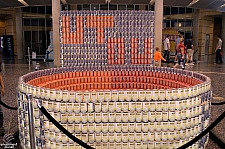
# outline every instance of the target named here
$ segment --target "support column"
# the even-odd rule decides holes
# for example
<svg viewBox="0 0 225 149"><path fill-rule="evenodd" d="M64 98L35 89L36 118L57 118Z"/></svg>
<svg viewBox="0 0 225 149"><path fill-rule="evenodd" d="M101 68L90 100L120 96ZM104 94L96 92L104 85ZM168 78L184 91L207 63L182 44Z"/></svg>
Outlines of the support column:
<svg viewBox="0 0 225 149"><path fill-rule="evenodd" d="M221 37L223 42L222 43L222 49L223 55L225 53L224 48L225 50L225 14L223 11L222 16L222 24Z"/></svg>
<svg viewBox="0 0 225 149"><path fill-rule="evenodd" d="M199 23L200 13L200 9L194 9L193 20L193 35L194 45L194 49L196 50L198 49L198 52L197 51L194 55L194 60L198 61L198 57L200 48L199 50L198 48L199 34Z"/></svg>
<svg viewBox="0 0 225 149"><path fill-rule="evenodd" d="M155 47L159 47L161 53L162 43L162 29L163 23L162 25L163 21L163 0L155 0L155 23L154 38L154 49L152 50L155 50ZM161 65L161 60L160 62L160 67Z"/></svg>
<svg viewBox="0 0 225 149"><path fill-rule="evenodd" d="M17 53L18 59L23 59L24 55L23 50L23 33L22 18L22 12L21 8L15 8L16 25L16 39L17 49Z"/></svg>
<svg viewBox="0 0 225 149"><path fill-rule="evenodd" d="M53 43L54 59L54 65L55 67L59 67L60 65L60 45L59 28L59 20L61 7L60 4L60 0L52 0L52 18L53 34Z"/></svg>

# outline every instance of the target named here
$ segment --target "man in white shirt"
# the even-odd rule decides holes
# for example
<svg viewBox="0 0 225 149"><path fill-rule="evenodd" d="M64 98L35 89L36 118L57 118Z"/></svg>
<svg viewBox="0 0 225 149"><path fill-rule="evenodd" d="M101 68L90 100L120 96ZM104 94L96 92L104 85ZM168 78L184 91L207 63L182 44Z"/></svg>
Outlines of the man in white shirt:
<svg viewBox="0 0 225 149"><path fill-rule="evenodd" d="M218 35L217 37L218 41L215 52L216 52L216 62L213 64L222 64L223 63L222 58L222 50L221 52L222 48L222 41L220 36ZM220 61L220 63L217 62Z"/></svg>
<svg viewBox="0 0 225 149"><path fill-rule="evenodd" d="M168 34L164 41L164 56L162 56L166 59L167 63L170 63L170 45L169 36Z"/></svg>

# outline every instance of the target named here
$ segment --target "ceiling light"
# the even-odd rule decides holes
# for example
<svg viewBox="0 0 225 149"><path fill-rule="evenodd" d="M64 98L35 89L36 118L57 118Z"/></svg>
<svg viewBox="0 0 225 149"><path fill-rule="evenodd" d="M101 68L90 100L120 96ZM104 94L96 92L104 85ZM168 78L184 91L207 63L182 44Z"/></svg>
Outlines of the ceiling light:
<svg viewBox="0 0 225 149"><path fill-rule="evenodd" d="M199 1L200 0L194 0L188 5L186 6L189 7L193 5Z"/></svg>
<svg viewBox="0 0 225 149"><path fill-rule="evenodd" d="M225 4L224 4L220 6L219 9L225 7Z"/></svg>
<svg viewBox="0 0 225 149"><path fill-rule="evenodd" d="M64 5L68 4L67 3L66 0L61 0Z"/></svg>
<svg viewBox="0 0 225 149"><path fill-rule="evenodd" d="M19 2L26 6L30 6L23 0L18 0L18 2Z"/></svg>
<svg viewBox="0 0 225 149"><path fill-rule="evenodd" d="M155 0L150 0L150 5L153 5L155 2Z"/></svg>

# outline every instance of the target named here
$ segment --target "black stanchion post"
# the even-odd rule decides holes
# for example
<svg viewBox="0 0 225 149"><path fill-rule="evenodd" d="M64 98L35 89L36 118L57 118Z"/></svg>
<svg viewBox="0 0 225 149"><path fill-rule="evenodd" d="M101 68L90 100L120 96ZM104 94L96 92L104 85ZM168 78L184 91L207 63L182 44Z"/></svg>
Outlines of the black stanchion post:
<svg viewBox="0 0 225 149"><path fill-rule="evenodd" d="M34 126L33 111L32 99L32 95L31 94L27 94L29 95L25 95L27 96L28 104L28 114L29 126L30 140L30 145L31 149L35 149L36 148L35 145L35 141Z"/></svg>

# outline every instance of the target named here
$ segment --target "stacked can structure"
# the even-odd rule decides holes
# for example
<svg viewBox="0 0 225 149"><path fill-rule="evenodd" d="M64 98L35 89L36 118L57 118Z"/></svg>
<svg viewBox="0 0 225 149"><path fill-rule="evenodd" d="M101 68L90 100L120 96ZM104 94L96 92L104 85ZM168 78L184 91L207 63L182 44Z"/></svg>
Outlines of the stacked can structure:
<svg viewBox="0 0 225 149"><path fill-rule="evenodd" d="M152 63L154 50L153 40L154 34L154 11L126 11L122 10L114 11L102 10L96 11L84 10L82 11L62 11L60 19L60 38L61 52L60 56L62 66L91 66L100 65L98 66L119 64L121 65L126 64L148 64Z"/></svg>
<svg viewBox="0 0 225 149"><path fill-rule="evenodd" d="M36 103L37 102L44 106L51 115L70 132L83 141L97 149L116 148L129 149L134 148L138 149L157 148L176 148L191 140L208 127L209 121L211 102L211 79L199 73L169 68L160 68L148 66L117 66L93 67L69 67L48 69L32 72L20 77L18 86L19 122L21 145L25 148L29 148L29 132L27 104L26 95L29 93L33 95L33 105L36 148L58 149L63 148L80 149L81 147L66 136L51 123L39 110ZM195 149L204 148L208 140L208 134L189 147Z"/></svg>

